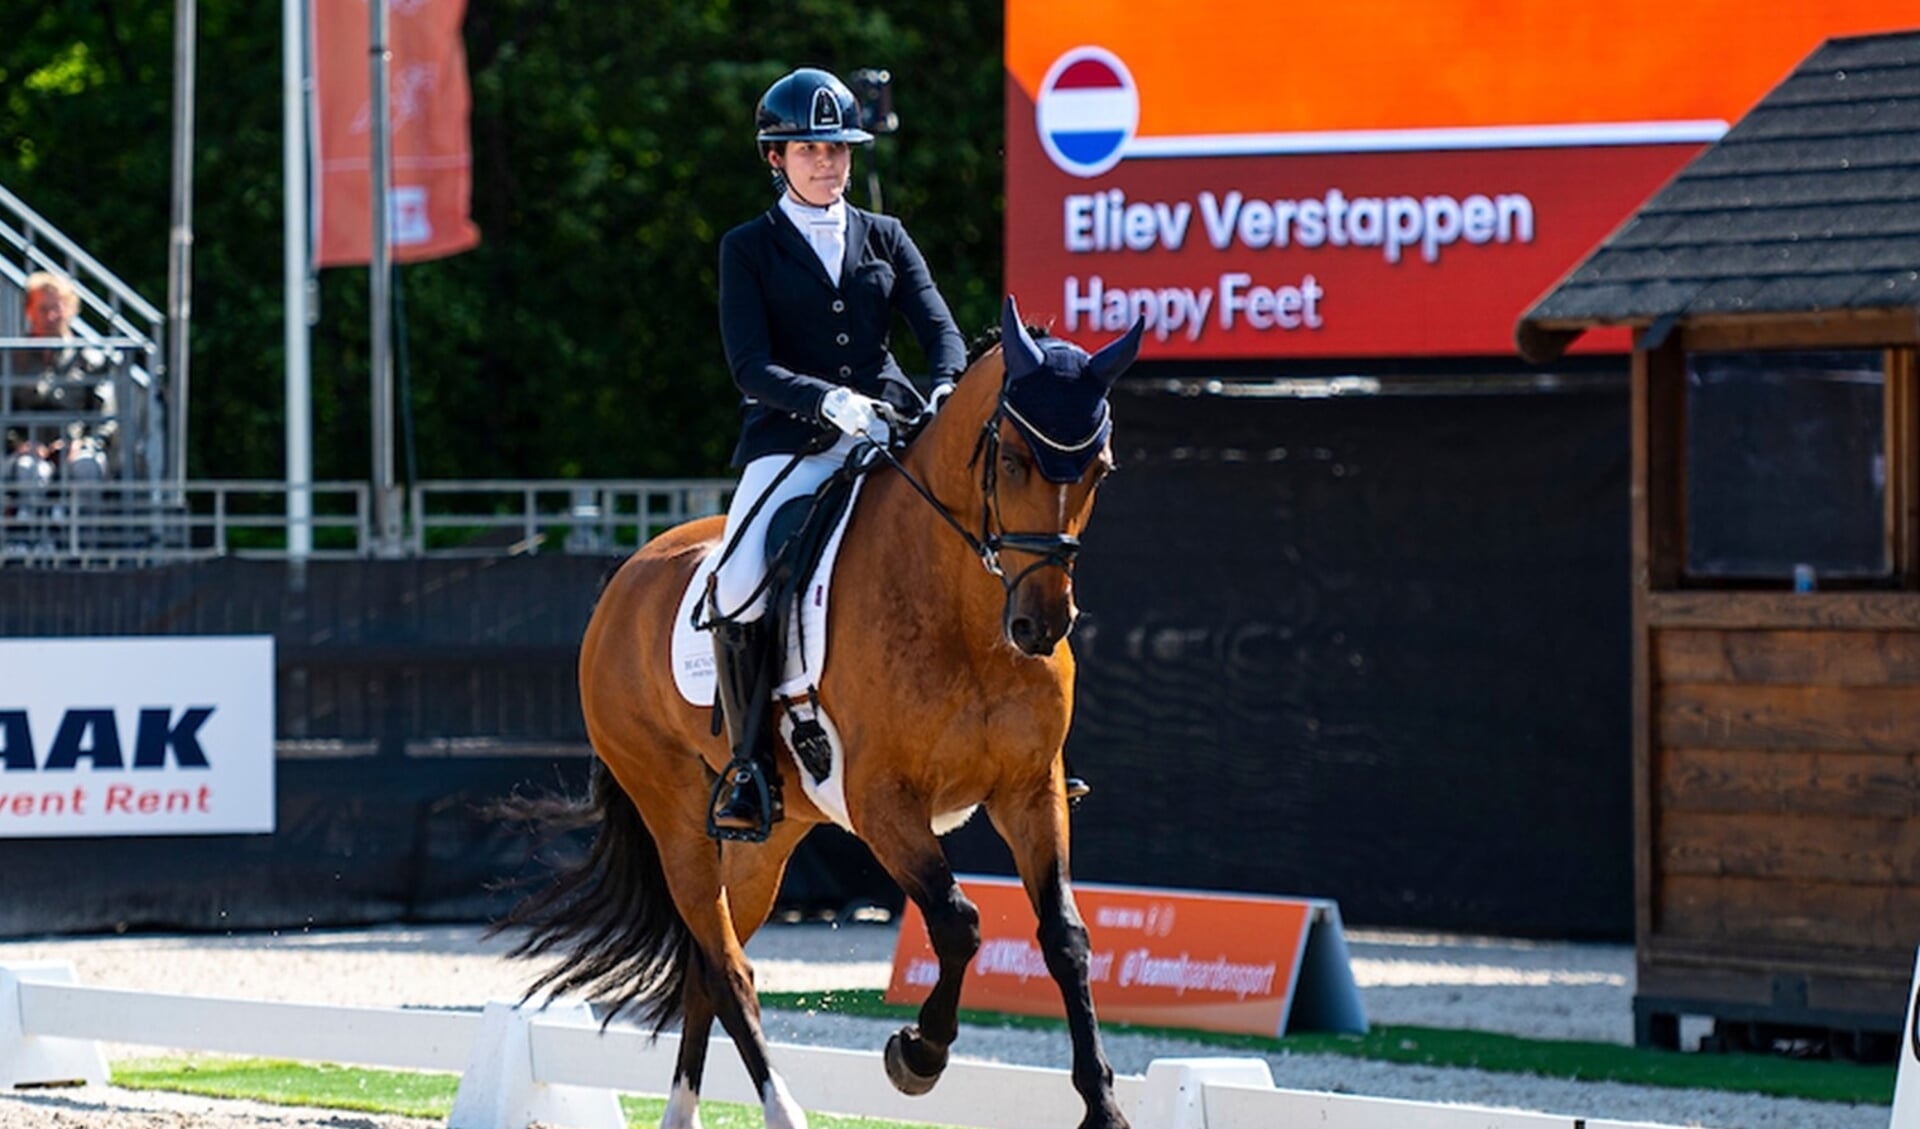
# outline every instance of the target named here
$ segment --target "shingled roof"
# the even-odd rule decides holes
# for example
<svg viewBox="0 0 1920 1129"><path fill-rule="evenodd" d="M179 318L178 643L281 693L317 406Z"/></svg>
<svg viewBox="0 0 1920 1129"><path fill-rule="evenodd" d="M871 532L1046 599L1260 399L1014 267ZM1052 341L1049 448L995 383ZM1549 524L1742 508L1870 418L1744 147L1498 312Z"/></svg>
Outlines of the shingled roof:
<svg viewBox="0 0 1920 1129"><path fill-rule="evenodd" d="M1518 320L1516 340L1522 354L1535 363L1555 359L1585 329L1601 325L1666 326L1698 318L1920 308L1920 31L1829 40L1715 144L1710 146Z"/></svg>

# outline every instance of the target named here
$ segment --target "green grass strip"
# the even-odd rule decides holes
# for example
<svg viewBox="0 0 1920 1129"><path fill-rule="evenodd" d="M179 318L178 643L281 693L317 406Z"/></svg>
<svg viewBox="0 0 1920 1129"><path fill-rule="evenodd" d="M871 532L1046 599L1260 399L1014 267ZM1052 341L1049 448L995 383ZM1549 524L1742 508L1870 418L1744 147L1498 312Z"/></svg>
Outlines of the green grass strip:
<svg viewBox="0 0 1920 1129"><path fill-rule="evenodd" d="M1376 1025L1364 1036L1304 1033L1275 1038L1101 1022L1104 1030L1167 1037L1225 1050L1263 1054L1329 1054L1394 1063L1467 1068L1584 1081L1609 1081L1635 1085L1689 1088L1852 1103L1891 1105L1896 1067L1756 1054L1681 1053L1603 1043L1529 1039L1502 1034L1421 1027ZM759 996L763 1008L856 1016L913 1020L917 1007L884 1003L880 989L763 993ZM1060 1019L962 1009L963 1024L1065 1031ZM957 1048L964 1054L965 1034Z"/></svg>
<svg viewBox="0 0 1920 1129"><path fill-rule="evenodd" d="M459 1080L457 1075L326 1065L251 1058L183 1056L119 1061L111 1065L112 1083L126 1089L163 1091L226 1099L240 1099L280 1105L326 1108L445 1121L450 1114ZM754 1104L702 1101L701 1118L707 1129L762 1129L762 1110ZM641 1129L658 1125L666 1107L662 1098L620 1095L621 1107L629 1125ZM809 1124L824 1129L928 1129L914 1123L809 1113Z"/></svg>
<svg viewBox="0 0 1920 1129"><path fill-rule="evenodd" d="M128 1089L165 1091L213 1097L244 1099L274 1104L318 1107L446 1120L460 1079L456 1075L297 1063L266 1059L192 1056L116 1061L111 1068L112 1083Z"/></svg>

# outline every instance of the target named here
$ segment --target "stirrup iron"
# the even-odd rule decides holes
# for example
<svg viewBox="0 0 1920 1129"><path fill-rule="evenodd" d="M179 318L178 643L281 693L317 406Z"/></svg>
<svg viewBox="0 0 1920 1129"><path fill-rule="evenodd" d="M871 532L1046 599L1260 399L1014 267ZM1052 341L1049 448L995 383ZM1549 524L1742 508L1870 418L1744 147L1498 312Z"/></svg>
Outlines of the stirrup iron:
<svg viewBox="0 0 1920 1129"><path fill-rule="evenodd" d="M763 842L770 834L772 825L780 816L777 796L760 762L755 757L735 757L715 779L710 793L707 816L707 834L717 840ZM723 802L734 788L746 788L757 799L758 822L751 826L723 826L717 820Z"/></svg>

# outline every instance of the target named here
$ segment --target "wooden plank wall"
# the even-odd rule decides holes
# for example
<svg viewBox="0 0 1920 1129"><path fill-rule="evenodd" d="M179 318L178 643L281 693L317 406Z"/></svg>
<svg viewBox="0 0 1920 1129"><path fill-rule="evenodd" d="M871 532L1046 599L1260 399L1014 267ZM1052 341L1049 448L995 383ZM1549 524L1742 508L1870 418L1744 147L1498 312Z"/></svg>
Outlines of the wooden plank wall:
<svg viewBox="0 0 1920 1129"><path fill-rule="evenodd" d="M1905 974L1920 932L1920 700L1920 633L1901 630L1670 628L1653 630L1652 905L1655 935L1668 940L1778 949L1845 950Z"/></svg>

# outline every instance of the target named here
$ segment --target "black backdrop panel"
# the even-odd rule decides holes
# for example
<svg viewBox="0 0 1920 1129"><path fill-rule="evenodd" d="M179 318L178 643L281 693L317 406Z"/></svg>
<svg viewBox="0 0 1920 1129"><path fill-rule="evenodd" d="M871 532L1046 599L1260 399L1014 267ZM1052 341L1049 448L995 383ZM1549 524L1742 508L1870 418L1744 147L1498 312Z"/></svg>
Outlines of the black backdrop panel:
<svg viewBox="0 0 1920 1129"><path fill-rule="evenodd" d="M501 882L540 873L532 863L532 842L516 826L483 816L481 808L530 780L585 779L585 757L555 763L509 757L450 761L281 761L278 770L278 831L270 835L0 841L0 935L158 928L195 930L286 929L411 921L485 920L506 907L509 895L493 890Z"/></svg>
<svg viewBox="0 0 1920 1129"><path fill-rule="evenodd" d="M484 808L518 788L583 790L588 762L573 673L578 638L609 560L551 557L472 561L315 562L304 567L231 559L162 568L119 571L11 571L0 574L0 637L269 634L276 642L277 830L273 835L0 840L0 934L150 928L289 928L414 920L472 920L505 905L494 884L537 871L526 831L485 815Z"/></svg>
<svg viewBox="0 0 1920 1129"><path fill-rule="evenodd" d="M1114 403L1120 470L1103 487L1079 567L1078 696L1068 755L1096 789L1075 816L1074 874L1085 880L1335 897L1349 922L1555 935L1630 936L1632 925L1627 443L1625 389L1560 394L1278 399L1123 390ZM1006 855L975 825L954 841L958 868L1005 871Z"/></svg>
<svg viewBox="0 0 1920 1129"><path fill-rule="evenodd" d="M1337 897L1350 922L1553 935L1628 936L1632 928L1625 390L1556 395L1289 400L1177 396L1126 386L1115 396L1119 472L1105 486L1079 567L1078 708L1068 752L1097 789L1075 816L1075 875L1094 881ZM0 841L0 935L126 928L272 928L483 917L506 904L494 882L539 872L529 837L480 810L515 789L581 789L588 764L574 681L576 647L607 559L544 556L483 561L217 562L123 573L0 572L0 637L268 633L278 641L279 831L274 836ZM856 841L830 828L803 844L781 891L784 908L807 913L900 897ZM1008 859L982 818L948 840L957 869L1008 873Z"/></svg>
<svg viewBox="0 0 1920 1129"><path fill-rule="evenodd" d="M515 792L584 794L590 760L577 694L577 646L609 559L545 556L475 560L329 561L297 567L275 562L224 560L136 571L0 571L0 638L268 633L276 639L277 832L258 836L0 839L0 935L158 928L202 930L316 927L401 921L464 921L492 917L518 896L507 883L541 878L546 858L582 846L582 835L546 842L487 810ZM860 844L835 828L811 836L793 860L781 897L794 913L832 913L870 901L898 904L898 893Z"/></svg>

